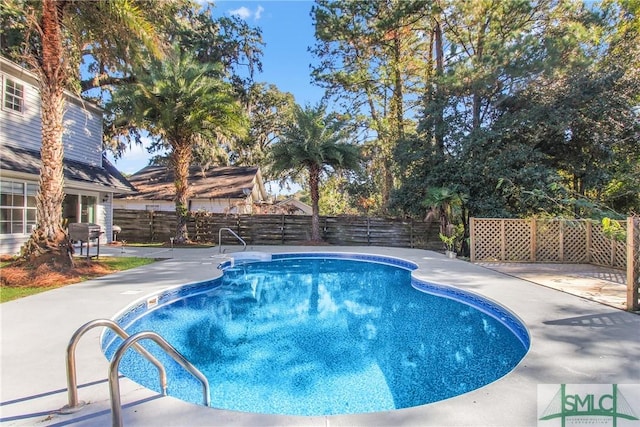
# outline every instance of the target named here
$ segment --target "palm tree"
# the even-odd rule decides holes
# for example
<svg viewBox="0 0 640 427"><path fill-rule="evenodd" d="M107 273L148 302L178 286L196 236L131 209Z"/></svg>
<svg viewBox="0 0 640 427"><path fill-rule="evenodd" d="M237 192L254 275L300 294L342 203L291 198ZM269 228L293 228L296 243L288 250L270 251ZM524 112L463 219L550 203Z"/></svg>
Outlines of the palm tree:
<svg viewBox="0 0 640 427"><path fill-rule="evenodd" d="M431 187L427 189L427 193L421 204L428 209L425 220L439 220L439 234L440 238L446 246L448 250L453 250L456 240L468 235L467 225L469 221L465 221L465 205L468 199L467 194L456 192L454 189L446 187ZM462 250L465 252L467 247L463 238ZM454 225L454 221L459 222L458 225Z"/></svg>
<svg viewBox="0 0 640 427"><path fill-rule="evenodd" d="M451 225L455 218L460 216L462 206L466 200L466 196L458 193L452 189L447 187L429 187L422 203L427 209L426 220L438 220L440 225L440 233L446 236L450 235Z"/></svg>
<svg viewBox="0 0 640 427"><path fill-rule="evenodd" d="M201 64L191 53L185 52L178 46L174 46L172 53L166 60L151 62L146 73L140 73L137 82L116 92L107 110L111 110L116 115L115 128L124 129L129 136L139 140L140 132L145 130L155 139L151 149L167 149L169 153L169 163L175 175L175 203L177 221L175 243L182 244L188 242L187 219L189 191L188 184L189 168L192 162L194 147L220 140L244 135L246 131L246 120L239 103L233 95L232 86L221 79L219 69L215 64Z"/></svg>
<svg viewBox="0 0 640 427"><path fill-rule="evenodd" d="M353 144L343 142L347 135L338 128L335 123L328 123L323 106L301 108L297 104L294 109L294 118L290 125L285 128L277 143L273 144L270 151L270 158L271 172L287 178L295 179L306 171L308 175L308 183L312 205L312 220L311 241L321 241L319 215L319 189L320 177L322 172L328 173L333 170L352 170L359 167L361 157L359 147Z"/></svg>
<svg viewBox="0 0 640 427"><path fill-rule="evenodd" d="M27 32L28 47L24 59L38 75L41 103L42 134L40 179L36 202L37 224L29 240L22 249L22 255L32 260L40 256L50 255L52 259L66 265L73 265L71 244L62 223L63 184L63 118L65 106L64 93L79 70L82 50L93 43L101 45L104 53L109 45L122 54L134 39L137 45L141 43L150 52L160 56L156 34L152 25L145 19L143 9L137 8L134 1L112 0L97 2L43 0L39 2L25 2L22 6L29 25ZM122 59L126 56L112 56Z"/></svg>

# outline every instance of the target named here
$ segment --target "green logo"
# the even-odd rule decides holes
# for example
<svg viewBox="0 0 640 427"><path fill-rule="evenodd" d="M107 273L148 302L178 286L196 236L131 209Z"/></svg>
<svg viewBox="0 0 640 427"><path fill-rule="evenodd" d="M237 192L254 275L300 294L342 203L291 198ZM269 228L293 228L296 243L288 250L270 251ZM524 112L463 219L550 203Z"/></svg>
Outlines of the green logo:
<svg viewBox="0 0 640 427"><path fill-rule="evenodd" d="M571 392L567 391L567 385L561 384L559 389L543 412L540 421L545 421L558 418L561 422L561 426L565 427L568 419L573 426L581 425L610 424L616 427L619 419L635 421L639 420L628 401L619 390L617 385L575 385L571 386ZM539 426L545 425L539 422Z"/></svg>

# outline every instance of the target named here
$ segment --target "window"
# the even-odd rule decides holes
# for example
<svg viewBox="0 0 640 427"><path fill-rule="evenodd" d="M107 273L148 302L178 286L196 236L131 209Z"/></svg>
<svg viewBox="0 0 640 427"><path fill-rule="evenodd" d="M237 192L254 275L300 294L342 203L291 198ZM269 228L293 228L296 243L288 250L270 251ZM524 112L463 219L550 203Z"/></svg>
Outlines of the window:
<svg viewBox="0 0 640 427"><path fill-rule="evenodd" d="M83 195L81 198L81 221L79 222L86 223L96 223L96 210L97 198L94 196L87 196Z"/></svg>
<svg viewBox="0 0 640 427"><path fill-rule="evenodd" d="M0 181L0 234L28 234L36 224L36 200L37 184L13 181Z"/></svg>
<svg viewBox="0 0 640 427"><path fill-rule="evenodd" d="M5 78L4 91L4 96L3 105L5 109L17 112L24 112L24 85L16 82L8 78Z"/></svg>
<svg viewBox="0 0 640 427"><path fill-rule="evenodd" d="M63 203L63 217L67 223L95 223L97 219L96 211L97 207L97 197L92 195L66 194Z"/></svg>

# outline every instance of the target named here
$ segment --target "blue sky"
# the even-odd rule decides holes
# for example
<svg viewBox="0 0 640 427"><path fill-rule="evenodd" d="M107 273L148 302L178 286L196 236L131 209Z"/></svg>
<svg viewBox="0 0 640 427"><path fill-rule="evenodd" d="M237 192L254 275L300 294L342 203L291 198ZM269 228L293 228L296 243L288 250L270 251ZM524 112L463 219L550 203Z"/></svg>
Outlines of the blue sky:
<svg viewBox="0 0 640 427"><path fill-rule="evenodd" d="M251 26L261 28L263 39L266 45L263 49L263 72L255 76L256 81L275 84L282 91L292 93L299 105L315 104L322 98L323 90L310 84L310 66L314 59L307 49L314 44L314 30L310 12L313 4L311 0L271 1L254 1L228 0L215 2L214 16L236 15L242 18ZM131 150L124 153L122 158L115 161L110 155L109 158L121 172L131 174L145 167L150 156L143 147L134 146Z"/></svg>
<svg viewBox="0 0 640 427"><path fill-rule="evenodd" d="M256 76L256 80L276 84L280 90L294 94L297 103L302 105L318 103L324 92L310 83L310 73L309 64L314 60L312 55L306 50L314 44L314 30L310 13L313 1L216 1L215 15L229 15L233 14L241 17L251 26L260 27L265 44L263 58L263 74Z"/></svg>

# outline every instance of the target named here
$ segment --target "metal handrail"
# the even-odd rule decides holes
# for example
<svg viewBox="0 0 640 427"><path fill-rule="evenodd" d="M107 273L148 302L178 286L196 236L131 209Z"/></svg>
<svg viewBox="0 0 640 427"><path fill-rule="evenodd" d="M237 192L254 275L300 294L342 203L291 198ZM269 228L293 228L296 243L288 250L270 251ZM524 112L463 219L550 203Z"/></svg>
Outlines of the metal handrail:
<svg viewBox="0 0 640 427"><path fill-rule="evenodd" d="M210 391L208 381L204 375L173 347L158 334L150 331L141 331L127 338L121 345L115 353L109 369L109 380L111 401L112 419L112 426L119 427L123 425L121 409L121 403L118 372L119 364L127 349L132 346L136 345L137 341L144 339L150 339L160 346L165 352L184 368L200 381L203 385L203 398L205 406L210 406Z"/></svg>
<svg viewBox="0 0 640 427"><path fill-rule="evenodd" d="M221 242L222 236L222 230L227 231L229 232L240 241L243 245L243 251L246 250L246 242L237 234L231 229L229 228L220 228L219 231L219 253L222 253L222 240Z"/></svg>
<svg viewBox="0 0 640 427"><path fill-rule="evenodd" d="M78 328L71 338L67 347L66 358L68 393L69 403L60 410L60 413L66 414L76 412L86 403L78 400L75 352L76 347L79 340L88 330L100 326L109 328L117 334L125 341L129 336L118 324L109 319L97 319L89 322ZM162 364L150 353L139 344L135 344L134 349L151 362L158 369L160 377L160 384L163 395L167 395L167 380L166 371Z"/></svg>

